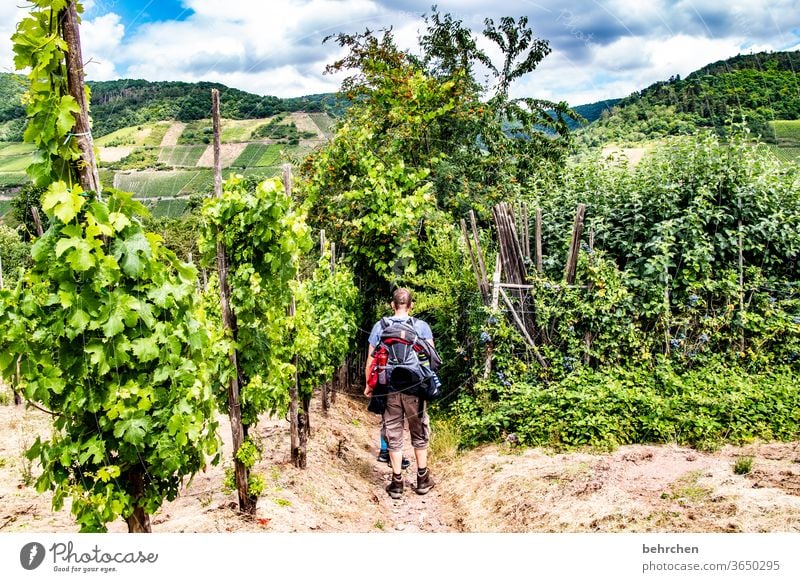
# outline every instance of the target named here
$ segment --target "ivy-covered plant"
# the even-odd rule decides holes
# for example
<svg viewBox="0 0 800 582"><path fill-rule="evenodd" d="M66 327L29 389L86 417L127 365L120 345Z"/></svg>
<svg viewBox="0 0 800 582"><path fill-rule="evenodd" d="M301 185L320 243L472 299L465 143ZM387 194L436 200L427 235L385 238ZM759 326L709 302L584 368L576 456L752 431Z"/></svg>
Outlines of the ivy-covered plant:
<svg viewBox="0 0 800 582"><path fill-rule="evenodd" d="M297 309L293 319L294 333L293 351L297 354L299 389L301 397L307 401L311 396L314 389L332 378L337 368L352 349L357 331L357 319L359 295L350 269L341 263L331 266L329 251L322 255L311 277L300 282L293 287Z"/></svg>
<svg viewBox="0 0 800 582"><path fill-rule="evenodd" d="M147 211L127 193L108 191L106 201L98 201L93 193L57 181L47 190L42 203L52 226L32 247L33 265L16 289L0 294L0 373L11 375L20 356L21 390L26 399L53 413L54 433L50 438L39 437L27 454L30 459L38 459L44 469L36 484L39 491L54 490L53 507L59 509L67 497L82 531L105 531L105 524L120 517L127 520L130 531L149 531L149 516L167 499L175 499L183 478L198 471L217 450L213 372L206 357L209 335L195 301L196 270L165 248L159 236L144 232L135 216Z"/></svg>
<svg viewBox="0 0 800 582"><path fill-rule="evenodd" d="M206 356L210 337L195 299L196 271L168 250L159 236L145 232L139 219L147 210L129 194L112 190L107 192L85 191L77 184L79 171L94 166L90 151L80 152L73 129L89 115L68 92L66 25L69 21L71 45L79 49L74 11L81 12L80 4L69 0L33 0L31 14L21 21L14 36L15 66L29 69L30 88L25 97L29 122L24 138L38 147L28 172L37 184L46 187L40 203L50 226L31 246L32 266L13 290L0 291L0 376L19 371L16 388L30 403L53 415L53 434L48 438L39 436L26 455L43 466L36 489L53 491L53 508L60 509L67 497L82 531L105 531L107 522L124 517L131 532L150 532L149 516L167 499L175 499L184 477L194 474L219 447L215 433L212 362Z"/></svg>
<svg viewBox="0 0 800 582"><path fill-rule="evenodd" d="M33 163L26 170L35 185L45 187L55 180L62 180L69 183L75 178L75 165L81 158L81 152L75 136L72 132L75 125L75 115L80 112L79 104L69 91L67 75L67 58L68 46L61 27L61 16L71 3L79 14L83 12L82 4L73 0L31 0L31 13L21 21L11 39L13 43L15 69L20 70L27 69L28 89L23 98L28 120L23 139L36 146ZM85 88L87 103L89 99L88 84Z"/></svg>
<svg viewBox="0 0 800 582"><path fill-rule="evenodd" d="M311 248L311 240L303 212L296 212L279 179L270 179L250 188L238 176L225 181L222 197L206 200L202 211L203 221L198 247L209 265L216 257L217 236L221 237L229 262L228 282L231 290L230 303L237 325L230 349L236 349L242 376L240 380L242 420L245 429L256 424L261 413L286 410L289 396L289 383L293 381L292 348L288 336L290 328L288 311L292 301L292 294L289 282L295 279L302 255ZM226 386L229 374L235 373L227 362L222 368L221 385ZM227 394L220 394L220 404L227 408Z"/></svg>

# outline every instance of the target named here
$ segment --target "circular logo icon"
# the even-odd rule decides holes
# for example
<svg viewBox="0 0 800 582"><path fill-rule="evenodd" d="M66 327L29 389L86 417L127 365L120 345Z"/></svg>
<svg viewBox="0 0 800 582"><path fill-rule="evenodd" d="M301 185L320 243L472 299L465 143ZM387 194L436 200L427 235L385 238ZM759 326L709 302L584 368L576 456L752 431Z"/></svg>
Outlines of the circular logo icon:
<svg viewBox="0 0 800 582"><path fill-rule="evenodd" d="M32 542L24 545L20 552L20 562L23 568L27 570L33 570L39 567L42 563L46 554L44 546L37 542Z"/></svg>

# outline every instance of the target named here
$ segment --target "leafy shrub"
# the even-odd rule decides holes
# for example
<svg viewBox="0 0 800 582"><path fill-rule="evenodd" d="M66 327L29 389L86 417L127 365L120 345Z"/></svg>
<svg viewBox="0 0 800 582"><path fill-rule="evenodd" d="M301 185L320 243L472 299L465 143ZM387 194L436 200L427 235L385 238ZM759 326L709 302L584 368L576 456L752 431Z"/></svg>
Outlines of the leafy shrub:
<svg viewBox="0 0 800 582"><path fill-rule="evenodd" d="M792 368L785 366L757 374L719 360L695 370L679 374L666 360L653 367L610 368L603 370L580 369L556 383L548 385L518 382L505 386L481 386L482 396L464 394L453 409L461 427L464 444L469 446L500 438L503 431L514 431L524 444L557 448L590 447L609 449L623 444L644 443L674 443L713 450L725 442L746 443L755 439L790 440L800 438L800 385ZM486 397L490 393L498 394L496 401Z"/></svg>

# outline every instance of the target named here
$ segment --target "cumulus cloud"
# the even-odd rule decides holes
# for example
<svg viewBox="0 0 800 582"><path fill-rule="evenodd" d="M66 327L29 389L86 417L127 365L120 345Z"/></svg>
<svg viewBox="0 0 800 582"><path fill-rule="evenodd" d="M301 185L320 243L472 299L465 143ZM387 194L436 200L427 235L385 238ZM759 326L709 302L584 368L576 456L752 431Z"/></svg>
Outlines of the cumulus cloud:
<svg viewBox="0 0 800 582"><path fill-rule="evenodd" d="M270 3L253 0L183 0L175 4L180 20L165 20L171 13L164 4L161 20L146 22L140 4L129 0L84 0L87 9L83 29L85 58L93 59L87 70L90 78L134 77L155 80L217 81L257 93L290 96L337 90L341 77L323 75L324 67L344 54L334 42L322 43L323 37L340 32L353 33L392 27L398 46L416 50L417 37L424 24L421 14L430 14L433 0L288 0ZM451 14L480 37L487 16L497 23L502 16L526 16L535 36L549 41L552 52L534 73L511 89L514 96L533 96L577 103L622 96L677 73L683 76L705 64L741 53L759 50L784 50L799 44L800 16L795 0L672 0L575 0L568 4L555 0L437 0L438 11ZM11 67L9 37L16 19L26 11L6 1L0 8L0 66ZM482 39L479 44L496 60L501 57L496 47Z"/></svg>
<svg viewBox="0 0 800 582"><path fill-rule="evenodd" d="M90 20L83 20L80 30L83 58L87 61L86 70L87 77L93 80L111 80L119 77L112 56L119 51L125 32L125 28L119 15L113 13L109 13Z"/></svg>
<svg viewBox="0 0 800 582"><path fill-rule="evenodd" d="M0 71L11 73L15 72L14 68L12 43L10 38L16 30L17 23L29 12L26 9L18 7L15 2L2 2L0 5Z"/></svg>

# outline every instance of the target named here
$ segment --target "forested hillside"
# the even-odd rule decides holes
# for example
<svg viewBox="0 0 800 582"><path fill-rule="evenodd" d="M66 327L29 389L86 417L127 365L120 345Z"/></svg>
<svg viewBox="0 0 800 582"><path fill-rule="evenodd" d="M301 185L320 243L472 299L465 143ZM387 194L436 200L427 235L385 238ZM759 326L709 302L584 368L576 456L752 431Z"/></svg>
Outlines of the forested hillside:
<svg viewBox="0 0 800 582"><path fill-rule="evenodd" d="M678 76L654 84L622 100L587 131L581 140L595 146L610 141L636 142L641 139L693 133L702 128L712 128L723 136L731 121L746 120L752 132L771 142L775 141L775 134L769 122L776 120L795 120L800 118L800 82L797 71L800 64L800 51L743 55L710 64L682 79Z"/></svg>
<svg viewBox="0 0 800 582"><path fill-rule="evenodd" d="M190 83L173 81L153 82L143 80L125 79L113 81L90 82L94 137L101 137L122 128L163 120L192 121L209 117L208 95L211 89L216 88L220 91L223 117L230 119L248 119L265 118L284 112L327 112L335 115L341 113L344 101L333 94L320 94L286 99L273 96L262 96L219 84L206 82ZM24 127L25 111L19 99L26 88L24 77L0 72L0 141L21 141Z"/></svg>

